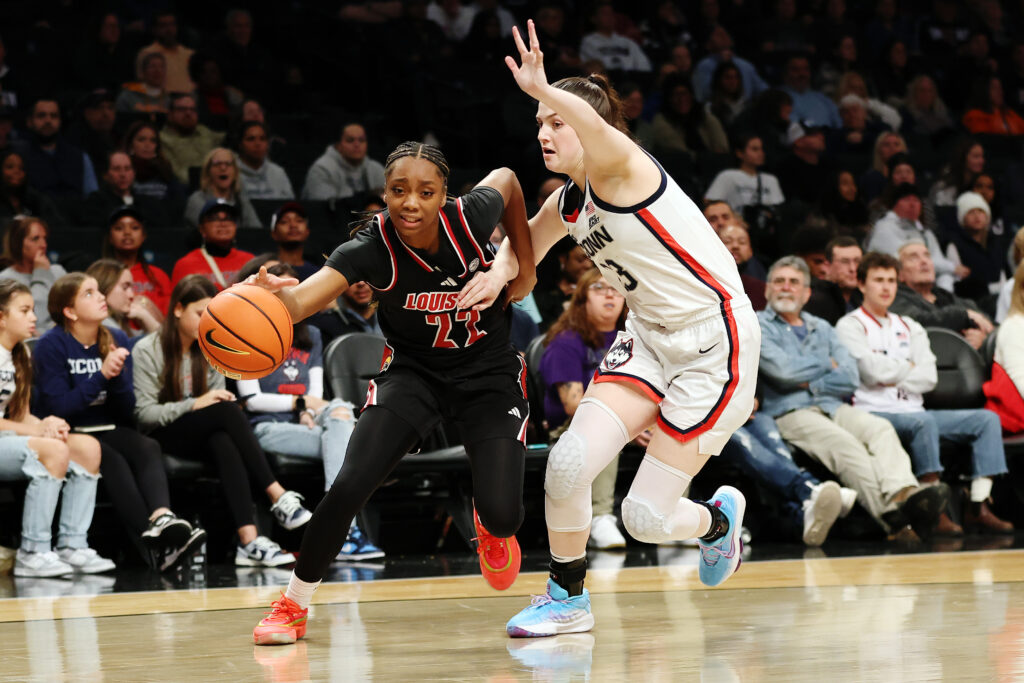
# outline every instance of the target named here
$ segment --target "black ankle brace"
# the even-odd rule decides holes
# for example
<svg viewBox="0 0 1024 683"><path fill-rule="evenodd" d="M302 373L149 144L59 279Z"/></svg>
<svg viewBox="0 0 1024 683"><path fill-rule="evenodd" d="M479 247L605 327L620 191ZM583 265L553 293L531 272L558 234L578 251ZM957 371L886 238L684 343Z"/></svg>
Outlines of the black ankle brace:
<svg viewBox="0 0 1024 683"><path fill-rule="evenodd" d="M717 507L713 506L706 502L698 501L698 504L702 505L708 509L711 516L711 524L708 532L699 539L707 543L716 541L725 536L729 531L730 526L728 520L722 511Z"/></svg>
<svg viewBox="0 0 1024 683"><path fill-rule="evenodd" d="M585 557L566 563L557 562L553 558L549 565L550 578L568 592L570 596L581 595L587 568L587 561Z"/></svg>

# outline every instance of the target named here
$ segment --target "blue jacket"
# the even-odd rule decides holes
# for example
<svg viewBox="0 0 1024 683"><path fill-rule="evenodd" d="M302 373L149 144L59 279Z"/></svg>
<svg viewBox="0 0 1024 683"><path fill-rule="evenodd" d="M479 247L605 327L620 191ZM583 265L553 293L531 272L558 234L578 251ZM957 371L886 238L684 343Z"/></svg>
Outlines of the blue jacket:
<svg viewBox="0 0 1024 683"><path fill-rule="evenodd" d="M39 392L39 415L54 415L63 418L73 427L104 424L134 425L133 413L135 402L132 375L132 359L129 355L120 374L108 380L99 372L103 361L96 343L86 349L60 326L51 329L40 338L33 351L33 367ZM127 335L119 330L111 330L118 347L129 347Z"/></svg>
<svg viewBox="0 0 1024 683"><path fill-rule="evenodd" d="M839 340L833 327L825 320L803 312L801 317L808 331L802 342L782 318L770 307L757 313L762 328L761 354L759 372L764 384L763 410L774 418L796 409L817 406L831 417L841 404L848 399L859 385L859 376L856 361ZM806 383L806 388L799 386Z"/></svg>

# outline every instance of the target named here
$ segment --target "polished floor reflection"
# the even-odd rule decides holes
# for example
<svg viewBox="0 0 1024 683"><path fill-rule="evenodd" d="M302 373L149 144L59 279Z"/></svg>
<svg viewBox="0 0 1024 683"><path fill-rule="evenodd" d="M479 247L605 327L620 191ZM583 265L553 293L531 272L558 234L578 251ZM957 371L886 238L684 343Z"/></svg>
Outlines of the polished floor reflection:
<svg viewBox="0 0 1024 683"><path fill-rule="evenodd" d="M676 566L595 570L590 582L597 625L593 633L514 641L504 635L503 622L525 604L527 593L542 590L542 573L523 574L509 595L492 592L478 576L326 584L317 594L308 637L294 646L255 648L249 634L274 589L262 587L4 599L0 632L0 680L35 681L320 681L403 680L568 681L581 680L694 681L995 681L1024 679L1024 551L1006 551L754 562L747 565L721 589L702 590L690 562Z"/></svg>

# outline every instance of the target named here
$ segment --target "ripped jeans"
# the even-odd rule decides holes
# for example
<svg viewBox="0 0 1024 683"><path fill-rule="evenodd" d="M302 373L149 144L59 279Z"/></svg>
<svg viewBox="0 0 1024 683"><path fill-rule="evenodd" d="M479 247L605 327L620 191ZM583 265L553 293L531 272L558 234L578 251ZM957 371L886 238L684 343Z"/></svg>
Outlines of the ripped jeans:
<svg viewBox="0 0 1024 683"><path fill-rule="evenodd" d="M88 548L87 533L92 521L99 475L90 474L79 464L70 461L65 478L59 479L53 476L39 460L37 454L28 444L30 437L20 436L10 432L0 432L0 480L29 480L24 503L20 549L27 552L49 552L52 548L52 524L62 487L64 495L58 530L57 548Z"/></svg>
<svg viewBox="0 0 1024 683"><path fill-rule="evenodd" d="M355 425L356 408L352 404L340 399L334 399L318 413L312 428L294 422L260 422L252 427L260 445L266 451L323 461L325 481L325 491L330 488L343 464L348 443ZM332 417L332 413L339 408L344 408L348 414L347 418Z"/></svg>
<svg viewBox="0 0 1024 683"><path fill-rule="evenodd" d="M812 492L810 486L820 483L815 477L795 464L790 450L781 437L774 419L766 413L758 410L752 419L734 433L729 442L730 447L723 450L722 455L742 471L785 500L801 503L809 498Z"/></svg>

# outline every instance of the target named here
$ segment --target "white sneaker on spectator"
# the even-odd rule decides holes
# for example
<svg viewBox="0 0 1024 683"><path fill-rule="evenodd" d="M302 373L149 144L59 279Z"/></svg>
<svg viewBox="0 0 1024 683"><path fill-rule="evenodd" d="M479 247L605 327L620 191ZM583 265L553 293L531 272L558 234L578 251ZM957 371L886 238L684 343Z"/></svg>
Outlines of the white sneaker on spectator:
<svg viewBox="0 0 1024 683"><path fill-rule="evenodd" d="M248 544L237 548L235 562L236 566L254 566L275 567L294 562L296 558L292 553L287 553L282 550L279 544L264 536L259 536Z"/></svg>
<svg viewBox="0 0 1024 683"><path fill-rule="evenodd" d="M606 550L616 548L625 548L627 542L617 527L617 519L613 514L595 516L592 521L588 546L601 550Z"/></svg>
<svg viewBox="0 0 1024 683"><path fill-rule="evenodd" d="M60 559L54 551L40 552L27 552L18 548L16 554L13 572L15 576L24 577L33 577L37 578L67 576L74 572L73 567Z"/></svg>
<svg viewBox="0 0 1024 683"><path fill-rule="evenodd" d="M180 546L188 540L193 531L190 523L178 517L172 512L166 512L150 522L147 529L141 533L144 543L151 548L165 547L170 548Z"/></svg>
<svg viewBox="0 0 1024 683"><path fill-rule="evenodd" d="M312 513L302 505L303 495L291 490L285 492L271 508L271 511L280 525L288 530L293 530L307 523L312 518Z"/></svg>
<svg viewBox="0 0 1024 683"><path fill-rule="evenodd" d="M857 492L851 488L841 487L841 496L842 502L839 516L844 519L852 511L857 499Z"/></svg>
<svg viewBox="0 0 1024 683"><path fill-rule="evenodd" d="M75 572L90 574L110 571L116 568L115 564L110 560L102 557L93 549L87 547L78 549L68 548L59 548L56 553L60 559L71 566Z"/></svg>
<svg viewBox="0 0 1024 683"><path fill-rule="evenodd" d="M841 488L835 481L827 481L811 487L811 496L803 502L804 523L803 528L803 542L808 546L821 546L840 513L842 503Z"/></svg>

